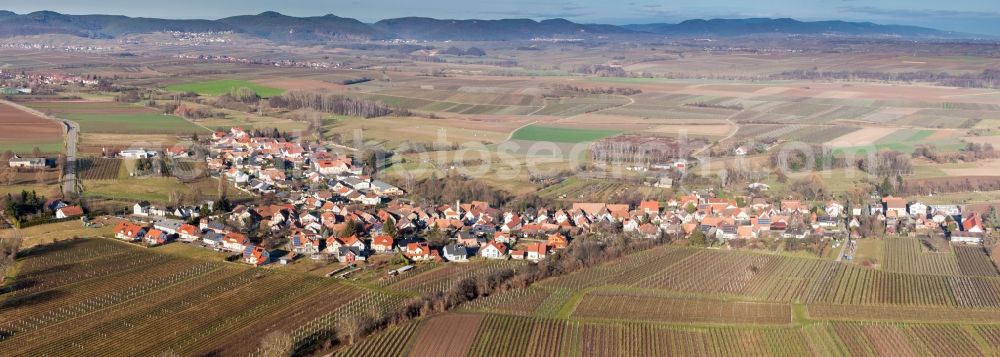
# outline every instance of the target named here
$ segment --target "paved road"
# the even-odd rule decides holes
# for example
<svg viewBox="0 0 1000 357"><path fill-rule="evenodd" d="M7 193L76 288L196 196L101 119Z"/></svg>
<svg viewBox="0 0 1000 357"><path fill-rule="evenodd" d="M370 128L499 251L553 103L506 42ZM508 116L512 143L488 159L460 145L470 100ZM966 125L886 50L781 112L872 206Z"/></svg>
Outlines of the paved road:
<svg viewBox="0 0 1000 357"><path fill-rule="evenodd" d="M76 168L77 148L79 137L79 126L74 122L67 120L49 116L37 110L10 101L0 100L3 103L17 108L23 111L42 117L62 123L65 130L66 156L66 163L61 182L64 194L71 194L78 193L77 188Z"/></svg>

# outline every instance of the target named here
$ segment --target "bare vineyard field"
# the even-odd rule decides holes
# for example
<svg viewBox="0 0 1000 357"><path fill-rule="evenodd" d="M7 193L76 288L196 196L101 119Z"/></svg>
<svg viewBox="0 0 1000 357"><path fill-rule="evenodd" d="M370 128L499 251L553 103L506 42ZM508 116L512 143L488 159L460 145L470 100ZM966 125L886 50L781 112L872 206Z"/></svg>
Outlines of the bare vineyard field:
<svg viewBox="0 0 1000 357"><path fill-rule="evenodd" d="M772 303L715 301L699 298L680 298L652 296L630 293L595 292L587 294L573 312L573 317L585 319L602 319L632 321L654 321L688 323L747 324L756 325L779 325L791 323L791 305Z"/></svg>
<svg viewBox="0 0 1000 357"><path fill-rule="evenodd" d="M551 295L550 291L542 288L525 288L523 289L511 289L506 291L473 301L466 306L467 309L492 312L501 312L506 314L523 315L531 315L535 313Z"/></svg>
<svg viewBox="0 0 1000 357"><path fill-rule="evenodd" d="M603 285L625 285L634 283L646 276L652 275L663 270L667 269L698 251L693 249L664 246L624 257L620 260L545 281L543 286L562 288L579 289Z"/></svg>
<svg viewBox="0 0 1000 357"><path fill-rule="evenodd" d="M959 269L962 275L971 276L994 276L998 275L997 269L990 257L984 248L972 246L955 246L953 248L957 261Z"/></svg>
<svg viewBox="0 0 1000 357"><path fill-rule="evenodd" d="M19 271L14 284L4 295L0 328L3 332L0 347L12 354L49 355L155 355L167 350L185 354L208 353L212 351L249 351L256 347L234 342L246 338L246 328L253 326L255 332L260 333L276 327L285 328L295 327L305 319L290 308L303 299L324 302L330 310L361 294L358 289L323 279L257 270L241 265L190 259L174 255L161 254L124 243L102 239L70 241L44 247L28 253L18 261Z"/></svg>
<svg viewBox="0 0 1000 357"><path fill-rule="evenodd" d="M922 252L920 240L907 238L886 238L884 269L888 271L919 274L959 275L959 267L954 255L950 252L933 253L929 252Z"/></svg>
<svg viewBox="0 0 1000 357"><path fill-rule="evenodd" d="M418 292L423 293L444 291L450 288L459 281L466 278L503 269L515 269L524 262L510 261L490 261L488 262L480 262L458 265L454 264L450 264L438 269L433 269L424 273L404 279L391 285L392 289Z"/></svg>
<svg viewBox="0 0 1000 357"><path fill-rule="evenodd" d="M404 356L420 323L414 322L393 327L388 330L365 339L355 345L340 351L335 355L346 357L390 356Z"/></svg>
<svg viewBox="0 0 1000 357"><path fill-rule="evenodd" d="M970 323L994 323L1000 320L1000 310L920 307L888 306L844 305L808 305L807 308L810 318L821 320L856 321L916 322L935 323L945 323L959 321Z"/></svg>
<svg viewBox="0 0 1000 357"><path fill-rule="evenodd" d="M77 160L78 173L79 179L90 180L109 180L118 178L122 160L118 159L102 158L89 158Z"/></svg>
<svg viewBox="0 0 1000 357"><path fill-rule="evenodd" d="M474 343L476 334L483 321L483 315L463 314L449 314L431 318L423 323L417 335L410 355L419 357L424 356L465 356L469 354L470 349Z"/></svg>

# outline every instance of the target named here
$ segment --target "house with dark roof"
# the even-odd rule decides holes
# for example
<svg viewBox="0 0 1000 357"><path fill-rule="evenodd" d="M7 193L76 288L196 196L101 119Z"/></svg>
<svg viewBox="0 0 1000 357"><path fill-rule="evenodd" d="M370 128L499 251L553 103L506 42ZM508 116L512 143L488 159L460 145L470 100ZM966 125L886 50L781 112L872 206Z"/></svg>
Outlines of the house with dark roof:
<svg viewBox="0 0 1000 357"><path fill-rule="evenodd" d="M355 246L340 246L337 251L336 258L339 262L348 264L353 263L357 261L365 261L366 259L362 250Z"/></svg>
<svg viewBox="0 0 1000 357"><path fill-rule="evenodd" d="M452 262L468 262L468 251L465 246L453 243L444 247L444 258Z"/></svg>

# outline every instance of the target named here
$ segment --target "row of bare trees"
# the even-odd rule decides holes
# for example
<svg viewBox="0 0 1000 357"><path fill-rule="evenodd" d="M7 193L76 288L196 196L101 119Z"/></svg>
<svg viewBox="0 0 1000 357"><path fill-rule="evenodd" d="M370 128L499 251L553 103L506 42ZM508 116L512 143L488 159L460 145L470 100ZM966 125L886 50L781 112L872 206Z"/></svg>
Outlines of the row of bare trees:
<svg viewBox="0 0 1000 357"><path fill-rule="evenodd" d="M268 102L272 108L280 108L292 110L305 109L310 109L327 113L363 117L368 118L386 116L392 113L392 109L380 101L354 98L342 95L321 93L306 91L289 91L282 95L271 97Z"/></svg>
<svg viewBox="0 0 1000 357"><path fill-rule="evenodd" d="M872 175L880 177L888 177L912 174L913 168L910 155L905 154L897 151L885 150L872 155L865 156L857 160L857 167L861 170Z"/></svg>
<svg viewBox="0 0 1000 357"><path fill-rule="evenodd" d="M640 89L619 87L581 87L564 84L553 84L552 87L554 90L588 94L620 95L629 96L643 93Z"/></svg>
<svg viewBox="0 0 1000 357"><path fill-rule="evenodd" d="M772 76L773 79L816 80L876 81L893 82L912 82L935 83L941 85L948 86L974 88L1000 88L1000 69L987 69L975 74L955 74L944 72L932 72L928 71L906 72L858 71L824 71L816 69L800 70L788 71Z"/></svg>

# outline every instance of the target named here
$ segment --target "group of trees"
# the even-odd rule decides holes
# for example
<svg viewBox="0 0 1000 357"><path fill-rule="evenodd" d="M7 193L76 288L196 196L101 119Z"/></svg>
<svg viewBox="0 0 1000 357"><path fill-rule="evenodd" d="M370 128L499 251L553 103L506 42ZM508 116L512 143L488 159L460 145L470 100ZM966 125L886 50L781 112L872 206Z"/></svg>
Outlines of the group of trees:
<svg viewBox="0 0 1000 357"><path fill-rule="evenodd" d="M989 191L1000 190L1000 178L985 176L983 177L951 177L930 179L908 180L900 183L898 194L919 195L923 195L953 192L966 192Z"/></svg>
<svg viewBox="0 0 1000 357"><path fill-rule="evenodd" d="M7 273L7 269L14 266L18 252L19 252L22 240L21 234L19 230L8 230L4 236L0 237L0 284L6 283Z"/></svg>
<svg viewBox="0 0 1000 357"><path fill-rule="evenodd" d="M470 47L466 49L463 49L453 46L441 51L438 53L443 54L457 56L468 56L481 57L486 55L485 51L479 48L475 47Z"/></svg>
<svg viewBox="0 0 1000 357"><path fill-rule="evenodd" d="M450 174L442 178L434 176L412 182L408 185L402 185L408 188L407 192L414 197L430 202L453 202L457 201L468 202L475 200L488 202L493 207L502 207L514 198L510 193L496 189L488 184L477 180L465 178L458 175Z"/></svg>
<svg viewBox="0 0 1000 357"><path fill-rule="evenodd" d="M628 77L628 73L623 67L604 65L585 65L581 66L578 66L573 69L573 72L583 74L592 75L600 77L616 77L620 78L624 77Z"/></svg>
<svg viewBox="0 0 1000 357"><path fill-rule="evenodd" d="M770 157L770 165L777 170L786 172L794 172L808 170L821 170L844 167L846 164L845 159L835 156L831 148L820 145L808 145L802 144L801 147L784 146L779 150L774 150Z"/></svg>
<svg viewBox="0 0 1000 357"><path fill-rule="evenodd" d="M705 141L698 139L693 139L686 141L680 141L672 138L648 136L624 135L603 139L593 143L589 148L593 160L612 164L635 165L658 164L668 164L679 158L687 157L694 149L703 145Z"/></svg>
<svg viewBox="0 0 1000 357"><path fill-rule="evenodd" d="M343 80L342 83L344 85L350 85L368 82L374 80L370 77L359 77L361 78L347 79Z"/></svg>
<svg viewBox="0 0 1000 357"><path fill-rule="evenodd" d="M210 109L194 107L186 104L180 104L175 102L172 102L164 104L164 114L171 114L188 119L220 118L225 117L225 113L220 112L216 112Z"/></svg>
<svg viewBox="0 0 1000 357"><path fill-rule="evenodd" d="M131 103L136 103L143 99L138 90L127 90L123 91L115 96L114 99L116 102Z"/></svg>
<svg viewBox="0 0 1000 357"><path fill-rule="evenodd" d="M740 104L733 104L729 105L721 104L716 104L704 102L695 102L693 103L689 103L685 104L686 106L704 108L724 109L731 110L742 110L745 108Z"/></svg>
<svg viewBox="0 0 1000 357"><path fill-rule="evenodd" d="M938 152L936 147L930 144L917 146L912 155L915 158L924 158L939 163L972 162L979 160L995 158L1000 157L1000 152L997 152L990 143L978 144L980 143L967 143L965 148L957 152L944 153Z"/></svg>
<svg viewBox="0 0 1000 357"><path fill-rule="evenodd" d="M280 108L292 110L305 109L310 109L328 113L353 116L358 116L368 118L386 116L392 113L391 109L381 101L353 98L341 95L320 93L305 91L290 91L280 96L271 97L268 104L274 108Z"/></svg>
<svg viewBox="0 0 1000 357"><path fill-rule="evenodd" d="M229 95L229 97L246 104L254 104L258 103L261 98L256 91L252 89L244 87L237 88L232 88L228 94L224 94L223 96Z"/></svg>
<svg viewBox="0 0 1000 357"><path fill-rule="evenodd" d="M3 200L4 213L18 223L22 221L39 218L44 212L45 197L39 196L34 190L30 191L22 190L19 195L14 195L9 192Z"/></svg>
<svg viewBox="0 0 1000 357"><path fill-rule="evenodd" d="M928 71L906 72L851 71L822 71L814 68L809 70L800 70L788 71L772 76L772 79L811 80L835 80L860 81L909 82L933 83L946 86L973 88L1000 88L1000 69L987 69L977 74L964 74L958 75L945 72L932 72Z"/></svg>
<svg viewBox="0 0 1000 357"><path fill-rule="evenodd" d="M619 95L629 96L643 93L640 89L615 87L598 87L592 88L584 87L580 87L564 84L553 84L552 89L559 91L566 91L578 93L592 94Z"/></svg>
<svg viewBox="0 0 1000 357"><path fill-rule="evenodd" d="M884 150L875 154L866 156L861 158L856 161L857 168L874 176L883 177L906 175L913 173L913 168L910 155L907 155L901 152L889 150Z"/></svg>
<svg viewBox="0 0 1000 357"><path fill-rule="evenodd" d="M813 172L803 178L791 182L789 186L789 190L798 194L807 200L814 200L826 198L829 193L826 184L817 173Z"/></svg>

